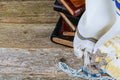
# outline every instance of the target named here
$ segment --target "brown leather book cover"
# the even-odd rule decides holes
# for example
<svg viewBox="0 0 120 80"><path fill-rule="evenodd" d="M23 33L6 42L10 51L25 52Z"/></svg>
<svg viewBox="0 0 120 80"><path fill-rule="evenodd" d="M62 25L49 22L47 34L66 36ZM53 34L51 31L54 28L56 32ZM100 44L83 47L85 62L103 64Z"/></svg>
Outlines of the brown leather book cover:
<svg viewBox="0 0 120 80"><path fill-rule="evenodd" d="M64 36L61 34L62 22L63 18L61 17L60 17L52 33L50 37L51 41L57 44L63 45L69 47L73 47L73 41L74 37L72 36L73 37Z"/></svg>
<svg viewBox="0 0 120 80"><path fill-rule="evenodd" d="M72 31L75 31L78 24L78 22L81 16L77 16L77 17L66 14L65 14L61 12L59 12L60 16L64 19L67 24L68 24Z"/></svg>
<svg viewBox="0 0 120 80"><path fill-rule="evenodd" d="M63 20L62 21L62 25L61 32L63 36L73 36L74 38L75 34L75 31L72 31L69 25Z"/></svg>
<svg viewBox="0 0 120 80"><path fill-rule="evenodd" d="M85 9L85 0L60 0L61 2L66 8L70 13L71 15L76 16L77 16L83 13Z"/></svg>

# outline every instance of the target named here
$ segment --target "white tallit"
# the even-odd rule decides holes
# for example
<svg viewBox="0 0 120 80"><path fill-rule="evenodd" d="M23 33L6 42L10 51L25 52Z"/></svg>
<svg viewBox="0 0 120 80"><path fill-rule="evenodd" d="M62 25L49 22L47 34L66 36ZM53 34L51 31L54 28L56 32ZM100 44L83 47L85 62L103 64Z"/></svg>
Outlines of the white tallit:
<svg viewBox="0 0 120 80"><path fill-rule="evenodd" d="M74 40L74 52L76 56L81 58L83 54L85 47L87 50L87 51L91 53L94 47L95 43L90 41L89 39L87 40L87 38L92 38L98 39L102 36L110 29L114 22L115 18L113 8L112 0L86 0L86 10L79 21L77 28L77 31L79 32L76 32ZM80 38L79 38L78 34L85 38L86 38L85 40Z"/></svg>

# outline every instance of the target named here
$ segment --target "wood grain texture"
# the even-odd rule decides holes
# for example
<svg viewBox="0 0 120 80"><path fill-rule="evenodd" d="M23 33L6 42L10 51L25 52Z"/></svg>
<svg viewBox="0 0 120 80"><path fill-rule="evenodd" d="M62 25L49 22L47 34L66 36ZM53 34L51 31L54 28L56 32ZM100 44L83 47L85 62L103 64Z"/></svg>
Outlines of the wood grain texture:
<svg viewBox="0 0 120 80"><path fill-rule="evenodd" d="M58 61L60 61L63 57L67 63L71 66L75 68L79 68L81 64L80 61L82 60L76 59L76 58L73 53L73 48L70 48L53 43L50 40L50 35L54 29L55 24L22 24L4 23L0 23L0 80L79 80L79 78L75 78L67 75L63 72L57 67ZM77 64L77 67L76 65L72 65L73 64ZM74 60L75 59L77 60Z"/></svg>
<svg viewBox="0 0 120 80"><path fill-rule="evenodd" d="M55 24L21 24L5 23L0 23L0 49L1 47L10 48L33 48L38 49L45 48L49 48L49 47L53 48L57 47L56 48L62 47L64 46L58 45L56 44L51 42L50 37L51 34L54 29Z"/></svg>
<svg viewBox="0 0 120 80"><path fill-rule="evenodd" d="M57 12L53 10L53 8L54 0L0 0L0 22L5 23L56 23L58 19L58 17L59 17Z"/></svg>
<svg viewBox="0 0 120 80"><path fill-rule="evenodd" d="M14 48L16 49L10 48L0 48L0 80L81 80L83 79L72 77L67 75L63 72L57 67L58 62L61 58L65 58L67 63L71 65L73 64L77 64L77 65L71 67L78 68L79 68L81 64L79 59L76 59L72 53L73 53L73 50L69 48L47 48L36 50L38 49L22 49Z"/></svg>

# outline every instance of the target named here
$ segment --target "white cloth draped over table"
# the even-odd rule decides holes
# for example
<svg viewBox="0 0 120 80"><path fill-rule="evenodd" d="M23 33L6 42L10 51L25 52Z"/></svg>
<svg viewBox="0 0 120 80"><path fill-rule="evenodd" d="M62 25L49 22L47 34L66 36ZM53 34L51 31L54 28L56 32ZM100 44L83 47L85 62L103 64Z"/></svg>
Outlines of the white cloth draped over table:
<svg viewBox="0 0 120 80"><path fill-rule="evenodd" d="M92 38L97 39L97 40L107 32L111 27L114 23L115 19L114 10L114 6L112 0L86 0L86 10L83 14L79 21L77 28L79 34L85 38ZM92 42L86 39L87 40L83 40L78 37L77 33L75 34L74 43L74 48L75 54L76 56L81 58L83 54L83 51L80 49L84 49L86 48L90 52L92 51L95 44L95 43Z"/></svg>
<svg viewBox="0 0 120 80"><path fill-rule="evenodd" d="M103 65L100 67L101 69L106 70L106 71L108 74L116 79L120 79L120 0L86 0L86 10L79 21L76 33L74 39L74 54L79 58L81 58L84 54L84 66L90 65L90 60L89 58L91 54L96 54L97 50L100 50L101 54L98 55L108 54L107 55L105 58L106 64L107 64L105 68L105 65ZM98 56L93 60L98 60L100 63L100 57Z"/></svg>

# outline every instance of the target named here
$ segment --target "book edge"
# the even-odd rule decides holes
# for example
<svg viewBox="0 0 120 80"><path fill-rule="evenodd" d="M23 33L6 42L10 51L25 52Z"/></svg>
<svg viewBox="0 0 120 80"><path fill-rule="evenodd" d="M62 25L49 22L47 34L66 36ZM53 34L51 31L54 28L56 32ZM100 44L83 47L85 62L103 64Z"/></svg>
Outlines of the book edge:
<svg viewBox="0 0 120 80"><path fill-rule="evenodd" d="M73 47L73 42L71 41L60 38L56 37L52 37L52 41L56 42L56 43L70 47Z"/></svg>
<svg viewBox="0 0 120 80"><path fill-rule="evenodd" d="M75 36L75 32L62 32L63 36Z"/></svg>
<svg viewBox="0 0 120 80"><path fill-rule="evenodd" d="M72 15L74 15L74 11L63 1L65 0L61 0L62 4L66 7L71 14Z"/></svg>
<svg viewBox="0 0 120 80"><path fill-rule="evenodd" d="M71 28L74 32L76 30L76 28L69 20L62 12L59 12L59 13L62 17L67 23Z"/></svg>

